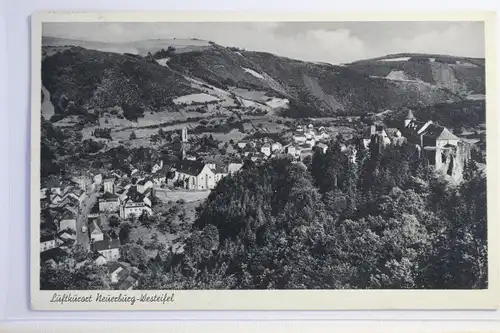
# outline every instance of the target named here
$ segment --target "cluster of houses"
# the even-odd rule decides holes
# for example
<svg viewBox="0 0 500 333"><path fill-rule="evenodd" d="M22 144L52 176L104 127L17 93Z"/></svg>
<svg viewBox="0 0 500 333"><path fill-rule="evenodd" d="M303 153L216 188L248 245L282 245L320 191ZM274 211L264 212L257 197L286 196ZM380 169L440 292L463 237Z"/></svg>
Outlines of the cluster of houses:
<svg viewBox="0 0 500 333"><path fill-rule="evenodd" d="M103 179L102 175L98 174L94 176L88 175L80 175L74 176L69 180L58 182L50 179L41 190L40 199L43 207L59 213L56 223L57 230L49 232L42 232L40 238L40 257L41 263L55 267L66 262L75 260L70 254L78 240L77 233L82 232L88 235L94 255L91 260L95 265L107 267L111 287L119 289L131 289L138 284L138 275L135 269L118 263L120 256L120 240L111 238L103 233L101 229L101 221L100 217L102 212L115 211L119 206L118 197L115 193L114 182L109 179ZM87 215L88 221L81 230L77 230L77 218L81 211L82 205L89 193L97 189L104 190L99 197L97 202L93 205ZM82 262L72 262L78 267L90 261L86 260Z"/></svg>
<svg viewBox="0 0 500 333"><path fill-rule="evenodd" d="M250 140L242 140L237 143L238 148L241 150L241 158L248 158L253 161L265 160L269 158L280 157L284 155L292 156L296 160L301 161L308 156L312 155L316 148L325 153L328 148L326 142L330 137L325 128L320 126L317 131L312 124L305 127L298 125L292 136L292 142L287 144L272 140L268 138L264 138L261 143Z"/></svg>
<svg viewBox="0 0 500 333"><path fill-rule="evenodd" d="M90 243L93 250L93 256L89 259L79 262L74 262L75 259L70 256L72 249L75 244L77 230L76 219L70 216L65 216L59 223L59 230L56 235L49 235L45 234L40 237L40 253L41 263L47 265L54 267L69 261L73 261L71 264L79 267L90 262L97 266L103 266L107 272L111 287L120 290L130 290L137 286L139 276L136 268L126 264L118 262L120 258L120 248L121 244L119 238L111 238L102 231L100 217L92 214L92 218L89 214L88 227L86 230L90 239Z"/></svg>
<svg viewBox="0 0 500 333"><path fill-rule="evenodd" d="M80 206L86 197L86 193L77 183L70 181L65 181L61 183L51 180L46 185L46 186L40 189L40 200L42 207L49 207L53 209L64 209L76 214Z"/></svg>

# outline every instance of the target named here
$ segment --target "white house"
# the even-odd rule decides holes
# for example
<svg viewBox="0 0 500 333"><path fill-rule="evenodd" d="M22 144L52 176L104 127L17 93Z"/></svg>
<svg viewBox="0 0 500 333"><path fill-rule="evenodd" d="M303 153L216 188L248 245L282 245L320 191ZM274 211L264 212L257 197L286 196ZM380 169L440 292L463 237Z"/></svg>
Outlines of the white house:
<svg viewBox="0 0 500 333"><path fill-rule="evenodd" d="M107 264L108 261L107 261L105 257L100 254L98 254L94 260L94 264L97 266L102 266L106 264Z"/></svg>
<svg viewBox="0 0 500 333"><path fill-rule="evenodd" d="M237 145L238 147L242 149L246 147L249 142L245 140L242 140L238 142Z"/></svg>
<svg viewBox="0 0 500 333"><path fill-rule="evenodd" d="M113 178L107 178L103 180L103 186L104 192L115 193L115 179Z"/></svg>
<svg viewBox="0 0 500 333"><path fill-rule="evenodd" d="M163 168L163 160L159 160L161 161L157 163L152 167L151 173L153 173L153 174L157 172Z"/></svg>
<svg viewBox="0 0 500 333"><path fill-rule="evenodd" d="M228 166L228 172L229 174L233 174L239 171L243 166L243 164L241 163L230 163Z"/></svg>
<svg viewBox="0 0 500 333"><path fill-rule="evenodd" d="M331 136L323 130L318 133L315 133L315 138L317 141L321 140L325 140L329 138Z"/></svg>
<svg viewBox="0 0 500 333"><path fill-rule="evenodd" d="M325 144L323 143L319 143L315 146L323 153L327 153L326 152L328 148L329 147Z"/></svg>
<svg viewBox="0 0 500 333"><path fill-rule="evenodd" d="M305 144L310 145L308 146L313 147L316 143L316 141L314 137L313 137L306 139L306 140Z"/></svg>
<svg viewBox="0 0 500 333"><path fill-rule="evenodd" d="M290 145L286 147L286 152L291 155L295 156L297 154L297 150L296 146L292 145Z"/></svg>
<svg viewBox="0 0 500 333"><path fill-rule="evenodd" d="M45 236L41 236L40 239L40 252L48 251L57 247L56 238L52 235L49 235Z"/></svg>
<svg viewBox="0 0 500 333"><path fill-rule="evenodd" d="M270 156L271 154L271 145L269 143L265 143L264 146L263 144L260 151L267 156Z"/></svg>
<svg viewBox="0 0 500 333"><path fill-rule="evenodd" d="M119 196L113 193L107 192L106 192L101 196L99 198L99 211L102 212L113 212L118 211L120 205L120 201Z"/></svg>
<svg viewBox="0 0 500 333"><path fill-rule="evenodd" d="M104 239L106 240L97 241L93 243L93 247L95 251L102 255L107 261L115 261L119 259L120 258L120 254L119 250L120 246L120 240L118 239Z"/></svg>
<svg viewBox="0 0 500 333"><path fill-rule="evenodd" d="M59 223L59 230L64 230L68 229L76 231L76 220L74 219L62 219Z"/></svg>
<svg viewBox="0 0 500 333"><path fill-rule="evenodd" d="M138 285L138 276L133 271L129 271L129 269L123 265L118 263L114 262L109 264L108 265L108 271L110 278L111 283L116 286L120 290L131 290Z"/></svg>
<svg viewBox="0 0 500 333"><path fill-rule="evenodd" d="M175 168L175 174L174 179L177 181L182 181L185 188L191 190L202 190L213 189L216 184L215 175L208 165L195 161L191 161L183 160L178 163Z"/></svg>
<svg viewBox="0 0 500 333"><path fill-rule="evenodd" d="M63 241L74 240L76 240L76 232L68 231L60 231L62 232L58 233L58 237Z"/></svg>
<svg viewBox="0 0 500 333"><path fill-rule="evenodd" d="M92 181L91 178L85 175L77 175L79 176L72 177L72 181L76 183L80 188L86 190L89 185L91 185Z"/></svg>
<svg viewBox="0 0 500 333"><path fill-rule="evenodd" d="M108 264L108 270L110 277L111 283L115 284L122 280L124 277L128 276L128 272L127 269L120 264L116 262L115 262Z"/></svg>
<svg viewBox="0 0 500 333"><path fill-rule="evenodd" d="M278 142L273 142L271 145L271 151L274 153L281 150L282 148L282 144Z"/></svg>
<svg viewBox="0 0 500 333"><path fill-rule="evenodd" d="M306 137L303 133L295 133L293 137L294 141L297 143L301 144L305 142L307 138Z"/></svg>
<svg viewBox="0 0 500 333"><path fill-rule="evenodd" d="M52 205L59 205L63 199L61 195L62 194L57 193L55 194L51 194L49 199Z"/></svg>
<svg viewBox="0 0 500 333"><path fill-rule="evenodd" d="M100 174L98 174L93 177L93 182L96 184L100 185L102 183L103 179L102 175Z"/></svg>
<svg viewBox="0 0 500 333"><path fill-rule="evenodd" d="M100 241L104 240L104 235L102 231L95 220L90 224L89 229L90 237L91 241Z"/></svg>
<svg viewBox="0 0 500 333"><path fill-rule="evenodd" d="M220 166L213 164L212 163L211 168L215 176L215 181L217 184L220 180L228 175L228 171L224 168Z"/></svg>
<svg viewBox="0 0 500 333"><path fill-rule="evenodd" d="M133 215L137 217L145 213L151 216L152 212L151 206L151 202L147 197L139 198L134 199L129 197L124 200L120 206L120 216L123 220Z"/></svg>

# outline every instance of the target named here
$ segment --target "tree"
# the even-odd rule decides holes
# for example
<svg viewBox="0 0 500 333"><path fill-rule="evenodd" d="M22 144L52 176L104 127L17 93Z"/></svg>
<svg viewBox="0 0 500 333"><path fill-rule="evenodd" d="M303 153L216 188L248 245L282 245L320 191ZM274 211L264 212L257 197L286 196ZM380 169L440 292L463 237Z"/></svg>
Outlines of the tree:
<svg viewBox="0 0 500 333"><path fill-rule="evenodd" d="M120 225L120 220L116 215L112 215L109 219L108 222L109 220L109 225L114 228L119 227Z"/></svg>
<svg viewBox="0 0 500 333"><path fill-rule="evenodd" d="M101 267L96 266L89 262L75 267L75 261L67 260L60 265L54 267L47 264L42 264L40 272L40 290L98 290L107 289L108 287L103 278L106 274Z"/></svg>
<svg viewBox="0 0 500 333"><path fill-rule="evenodd" d="M137 244L125 244L120 247L120 256L121 260L127 262L136 267L143 268L147 264L148 258L146 251L143 247Z"/></svg>
<svg viewBox="0 0 500 333"><path fill-rule="evenodd" d="M119 237L121 244L125 244L129 242L130 240L131 225L127 222L123 223L122 222L119 233Z"/></svg>
<svg viewBox="0 0 500 333"><path fill-rule="evenodd" d="M133 140L137 139L137 137L134 131L132 131L129 137L129 140Z"/></svg>

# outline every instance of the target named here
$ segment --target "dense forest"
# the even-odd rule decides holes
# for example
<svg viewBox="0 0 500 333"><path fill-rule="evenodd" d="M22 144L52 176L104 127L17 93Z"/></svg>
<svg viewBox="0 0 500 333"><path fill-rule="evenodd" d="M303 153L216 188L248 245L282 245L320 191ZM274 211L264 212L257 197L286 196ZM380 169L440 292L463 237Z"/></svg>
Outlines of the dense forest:
<svg viewBox="0 0 500 333"><path fill-rule="evenodd" d="M455 187L432 171L426 160L420 157L415 147L410 145L384 147L372 143L369 149L358 151L357 163L351 163L341 151L341 141L332 141L326 154L317 152L306 163L295 163L286 159L273 159L261 165L248 164L237 174L223 178L197 211L197 216L183 253L174 253L168 248L159 248L157 257L147 261L140 254L140 245L128 243L121 259L138 266L142 273L137 289L397 289L401 288L448 289L487 288L486 180L473 160L466 165L463 183ZM77 269L42 267L41 289L52 289L63 284L69 289L107 289L100 267L84 265ZM160 215L155 223L163 223Z"/></svg>

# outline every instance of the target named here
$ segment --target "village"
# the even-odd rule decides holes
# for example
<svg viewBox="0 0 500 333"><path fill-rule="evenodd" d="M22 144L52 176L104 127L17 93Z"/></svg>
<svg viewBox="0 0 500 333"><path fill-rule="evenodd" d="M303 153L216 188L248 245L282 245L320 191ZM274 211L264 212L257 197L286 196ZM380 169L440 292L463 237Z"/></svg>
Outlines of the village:
<svg viewBox="0 0 500 333"><path fill-rule="evenodd" d="M119 235L123 221L133 221L160 213L157 208L161 203L173 205L189 202L200 203L220 181L239 172L246 162L261 163L274 158L289 158L294 163L303 163L316 152L326 154L335 134L321 126L316 128L311 124L306 126L298 125L281 140L264 136L259 139L243 139L234 143L239 159L224 165L204 162L194 157L196 152L190 151L188 128L181 128L178 148L179 160L174 163L160 159L149 169L141 169L131 166L128 174L118 170L110 170L106 173L81 173L60 181L54 180L43 185L40 191L40 202L43 214L48 214L54 222L52 228L41 227L40 245L41 265L57 266L75 249L93 253L92 264L106 268L111 288L123 290L137 288L140 272L138 268L121 260L122 243ZM459 138L445 127L435 124L431 121L420 122L410 110L399 128L388 128L381 124L372 124L357 136L347 136L340 150L355 164L358 149L370 149L371 144L400 145L406 142L413 144L425 155L436 170L454 181L460 181L465 163L470 157L469 143ZM169 244L170 248L176 251L182 251L182 245Z"/></svg>

